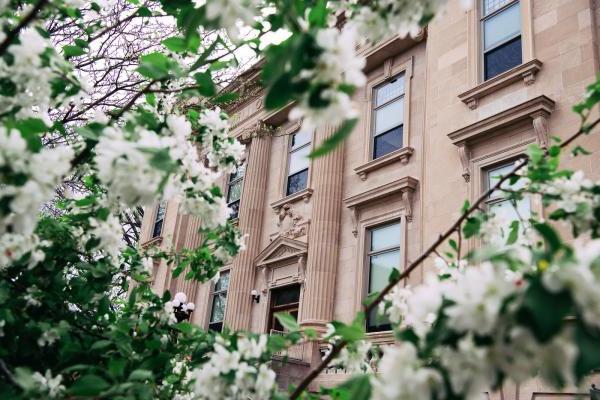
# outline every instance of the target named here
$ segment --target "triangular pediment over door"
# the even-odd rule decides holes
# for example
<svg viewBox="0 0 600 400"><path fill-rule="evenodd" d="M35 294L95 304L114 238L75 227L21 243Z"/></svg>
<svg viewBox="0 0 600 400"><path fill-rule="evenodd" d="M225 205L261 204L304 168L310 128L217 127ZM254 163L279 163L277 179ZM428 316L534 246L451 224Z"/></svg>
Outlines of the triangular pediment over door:
<svg viewBox="0 0 600 400"><path fill-rule="evenodd" d="M261 268L264 277L265 283L268 288L286 284L303 282L307 251L307 243L285 237L279 236L266 247L262 250L255 260L255 266Z"/></svg>

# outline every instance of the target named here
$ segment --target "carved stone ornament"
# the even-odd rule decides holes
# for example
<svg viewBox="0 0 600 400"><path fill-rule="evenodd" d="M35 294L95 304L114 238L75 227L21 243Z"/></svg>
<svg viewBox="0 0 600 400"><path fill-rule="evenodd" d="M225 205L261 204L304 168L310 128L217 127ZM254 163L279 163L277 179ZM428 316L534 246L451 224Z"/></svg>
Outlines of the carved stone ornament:
<svg viewBox="0 0 600 400"><path fill-rule="evenodd" d="M293 210L290 204L285 204L279 208L276 212L278 220L277 225L279 229L278 236L292 238L294 239L303 236L307 234L308 222L304 220L304 218Z"/></svg>
<svg viewBox="0 0 600 400"><path fill-rule="evenodd" d="M266 135L270 135L273 131L273 127L262 120L259 119L254 123L243 129L240 133L238 137L241 142L245 144L251 142L252 138Z"/></svg>

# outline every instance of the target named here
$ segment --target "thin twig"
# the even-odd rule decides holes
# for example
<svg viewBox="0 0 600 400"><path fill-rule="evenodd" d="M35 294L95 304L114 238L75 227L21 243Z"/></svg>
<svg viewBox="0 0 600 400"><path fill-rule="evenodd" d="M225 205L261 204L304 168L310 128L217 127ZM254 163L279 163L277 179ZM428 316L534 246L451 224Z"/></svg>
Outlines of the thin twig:
<svg viewBox="0 0 600 400"><path fill-rule="evenodd" d="M18 25L7 34L5 38L0 45L0 56L4 55L4 54L13 41L17 36L21 30L31 23L37 16L37 15L42 8L46 6L49 0L40 0L26 16L20 21Z"/></svg>
<svg viewBox="0 0 600 400"><path fill-rule="evenodd" d="M525 158L523 162L518 164L511 172L501 178L497 183L482 194L445 232L405 269L396 279L392 279L373 301L364 305L363 310L364 314L368 315L384 298L393 288L396 284L405 279L446 240L458 229L460 229L462 224L472 213L476 211L483 202L506 181L517 174L517 172L529 163L529 159ZM312 370L300 383L291 394L290 399L293 400L298 398L308 387L311 382L326 368L329 363L348 343L345 341L341 341L333 345L333 346L328 356L323 359L319 365ZM560 148L564 148L584 133L589 132L600 122L600 117L592 123L586 126L582 125L578 131L560 144ZM546 149L545 156L549 155Z"/></svg>

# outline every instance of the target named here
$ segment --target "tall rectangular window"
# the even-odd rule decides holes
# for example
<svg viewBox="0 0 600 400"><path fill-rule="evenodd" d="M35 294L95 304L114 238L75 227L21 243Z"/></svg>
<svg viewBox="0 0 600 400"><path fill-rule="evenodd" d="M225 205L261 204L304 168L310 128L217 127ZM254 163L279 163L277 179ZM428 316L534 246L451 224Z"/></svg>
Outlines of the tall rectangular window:
<svg viewBox="0 0 600 400"><path fill-rule="evenodd" d="M238 218L239 214L239 210L243 185L243 181L245 173L245 164L239 165L234 173L230 174L229 179L227 191L227 204L232 210L230 217L232 219Z"/></svg>
<svg viewBox="0 0 600 400"><path fill-rule="evenodd" d="M487 208L498 218L504 222L503 233L508 239L509 228L511 223L516 220L520 220L527 221L531 215L531 202L530 198L526 197L516 201L509 199L506 193L499 190L491 195L486 201ZM514 160L490 168L485 171L486 186L486 190L495 185L504 176L511 172L514 168L518 160ZM511 186L508 180L502 183L501 188L509 190L517 190L522 188L521 180Z"/></svg>
<svg viewBox="0 0 600 400"><path fill-rule="evenodd" d="M160 201L157 207L153 226L152 235L152 239L161 235L165 216L166 212L166 201Z"/></svg>
<svg viewBox="0 0 600 400"><path fill-rule="evenodd" d="M521 23L520 2L517 0L483 0L482 12L483 50L484 79L487 80L508 70L522 63Z"/></svg>
<svg viewBox="0 0 600 400"><path fill-rule="evenodd" d="M389 277L394 269L400 269L400 245L401 235L400 222L393 223L373 228L368 231L368 238L369 244L367 257L369 267L368 294L380 291L388 284ZM369 315L367 319L367 332L373 332L391 330L391 325L383 316L377 316L377 310L373 310Z"/></svg>
<svg viewBox="0 0 600 400"><path fill-rule="evenodd" d="M391 80L374 88L373 99L373 131L372 154L373 159L376 159L403 147L404 106L405 96L405 85L404 72Z"/></svg>
<svg viewBox="0 0 600 400"><path fill-rule="evenodd" d="M291 285L281 288L275 289L271 291L271 300L269 318L269 331L283 332L285 329L280 323L275 316L275 314L285 312L289 313L297 319L298 318L300 291L300 285Z"/></svg>
<svg viewBox="0 0 600 400"><path fill-rule="evenodd" d="M214 287L212 298L212 303L208 329L217 332L222 332L227 298L227 292L229 284L229 271L221 272L221 273Z"/></svg>
<svg viewBox="0 0 600 400"><path fill-rule="evenodd" d="M286 183L286 195L290 195L300 191L307 187L308 177L309 161L308 156L310 152L311 134L307 132L299 132L291 136L288 158L288 169Z"/></svg>

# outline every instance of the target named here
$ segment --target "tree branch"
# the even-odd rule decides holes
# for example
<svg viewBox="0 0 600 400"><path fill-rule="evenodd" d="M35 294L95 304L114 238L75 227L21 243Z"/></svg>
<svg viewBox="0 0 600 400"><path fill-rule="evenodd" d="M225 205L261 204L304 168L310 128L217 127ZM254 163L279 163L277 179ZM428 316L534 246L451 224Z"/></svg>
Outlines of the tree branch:
<svg viewBox="0 0 600 400"><path fill-rule="evenodd" d="M452 226L439 236L437 240L424 252L411 263L396 279L392 279L373 301L363 307L364 314L367 315L376 307L393 288L396 284L405 279L443 243L458 229L460 229L463 222L474 212L479 209L479 206L506 181L517 174L517 172L529 163L529 158L525 158L523 162L519 164L506 175L499 179L497 183L482 194L452 225ZM297 399L308 387L311 382L326 368L329 363L348 343L345 341L340 341L333 346L331 351L328 356L302 380L292 393L290 397L291 400ZM600 117L592 123L586 126L582 125L576 133L572 135L559 145L562 149L566 147L584 133L589 132L600 122ZM547 149L544 156L548 155Z"/></svg>
<svg viewBox="0 0 600 400"><path fill-rule="evenodd" d="M4 54L13 41L18 35L23 28L24 28L34 20L41 9L46 6L49 0L39 0L33 8L30 13L25 16L14 29L10 31L0 45L0 56L4 55Z"/></svg>

